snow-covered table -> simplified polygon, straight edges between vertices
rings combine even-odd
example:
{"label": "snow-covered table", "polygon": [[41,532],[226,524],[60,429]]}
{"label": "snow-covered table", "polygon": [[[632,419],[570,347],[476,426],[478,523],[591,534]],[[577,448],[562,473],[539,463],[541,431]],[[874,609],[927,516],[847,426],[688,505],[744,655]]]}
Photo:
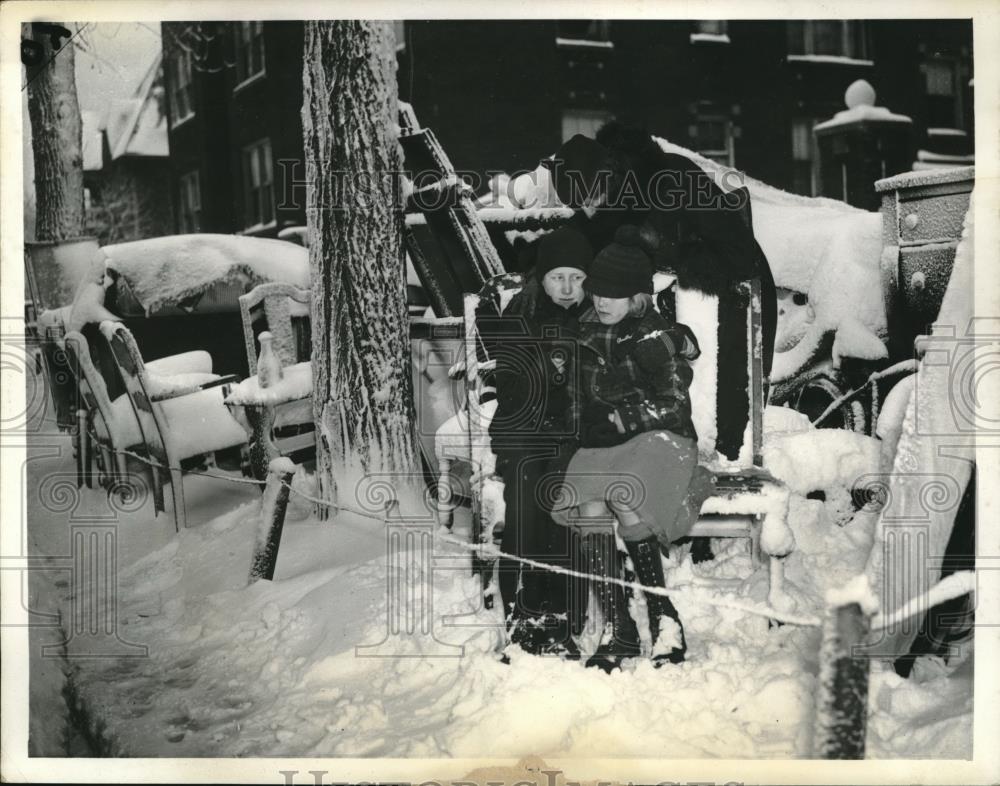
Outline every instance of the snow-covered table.
{"label": "snow-covered table", "polygon": [[270,462],[282,455],[273,438],[273,431],[276,425],[301,423],[311,419],[312,369],[309,360],[284,367],[282,379],[267,387],[262,387],[256,374],[233,387],[225,402],[231,408],[242,408],[250,437],[249,448],[251,475],[259,480],[266,479]]}

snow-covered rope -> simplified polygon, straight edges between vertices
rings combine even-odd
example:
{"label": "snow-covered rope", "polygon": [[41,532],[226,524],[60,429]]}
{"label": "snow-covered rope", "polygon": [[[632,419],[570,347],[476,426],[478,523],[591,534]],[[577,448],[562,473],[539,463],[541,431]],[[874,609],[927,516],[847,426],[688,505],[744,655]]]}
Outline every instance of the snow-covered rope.
{"label": "snow-covered rope", "polygon": [[922,613],[939,604],[976,591],[976,571],[962,571],[950,575],[922,594],[911,599],[889,614],[878,613],[872,618],[871,631],[877,631],[897,625],[905,619]]}
{"label": "snow-covered rope", "polygon": [[670,586],[665,588],[648,586],[637,582],[586,573],[506,553],[489,544],[472,544],[450,536],[438,535],[439,539],[470,551],[482,551],[491,556],[515,561],[564,575],[618,585],[633,590],[666,597],[679,595],[709,605],[737,610],[775,620],[783,623],[809,627],[817,627],[822,623],[818,617],[811,615],[799,615],[786,613],[760,603],[738,599],[720,599],[720,595],[693,591],[688,584]]}
{"label": "snow-covered rope", "polygon": [[[165,470],[179,470],[186,474],[213,478],[233,483],[254,485],[260,487],[267,485],[265,480],[238,478],[228,475],[201,470],[184,470],[179,467],[171,467],[126,449],[117,449],[115,453],[132,457],[152,467]],[[311,502],[317,504],[337,510],[343,510],[364,517],[371,518],[378,521],[384,521],[385,517],[345,505],[310,496],[286,483],[280,481],[281,485],[286,486],[290,492]]]}
{"label": "snow-covered rope", "polygon": [[[698,592],[688,583],[663,588],[647,586],[640,583],[582,572],[504,552],[491,544],[472,544],[447,535],[439,535],[438,539],[467,550],[484,552],[491,557],[506,559],[563,575],[617,585],[634,590],[666,597],[679,594],[692,600],[721,608],[728,608],[775,620],[782,623],[808,627],[820,627],[821,619],[814,615],[789,614],[760,603],[733,598],[723,599],[717,594]],[[975,591],[976,587],[975,571],[962,571],[949,576],[922,594],[909,600],[891,613],[878,613],[872,618],[871,631],[878,631],[898,624],[904,620],[922,613],[933,606]],[[292,493],[312,503],[379,521],[386,521],[387,517],[314,497],[280,481]],[[265,485],[266,481],[240,478],[204,471],[190,470],[187,474],[200,475],[230,482],[260,486]],[[133,457],[153,467],[170,470],[168,466],[126,449],[118,449],[117,453]]]}

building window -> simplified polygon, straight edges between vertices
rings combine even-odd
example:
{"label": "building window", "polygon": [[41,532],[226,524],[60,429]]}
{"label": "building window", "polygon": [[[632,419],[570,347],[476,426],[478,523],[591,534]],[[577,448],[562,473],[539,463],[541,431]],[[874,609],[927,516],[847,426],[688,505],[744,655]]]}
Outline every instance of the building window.
{"label": "building window", "polygon": [[728,21],[722,20],[699,20],[694,23],[695,31],[691,34],[690,39],[691,43],[707,42],[716,43],[729,43],[730,41],[728,34]]}
{"label": "building window", "polygon": [[565,109],[562,114],[562,140],[565,141],[578,133],[593,138],[598,130],[607,122],[612,119],[612,115],[608,112],[601,110],[575,109]]}
{"label": "building window", "polygon": [[246,219],[245,226],[249,229],[259,228],[269,224],[274,220],[273,178],[270,141],[265,139],[243,149],[243,174],[246,187],[245,192]]}
{"label": "building window", "polygon": [[924,63],[921,67],[925,77],[927,109],[927,123],[928,127],[963,128],[960,100],[958,61],[951,59],[936,59]]}
{"label": "building window", "polygon": [[584,41],[610,41],[610,22],[606,20],[559,20],[557,34],[559,38]]}
{"label": "building window", "polygon": [[170,111],[171,125],[175,126],[194,115],[192,96],[192,68],[191,53],[187,49],[177,48],[170,62]]}
{"label": "building window", "polygon": [[179,179],[179,229],[181,233],[196,233],[201,231],[201,207],[200,176],[198,170],[194,170],[183,175]]}
{"label": "building window", "polygon": [[692,138],[693,147],[701,155],[725,166],[734,166],[734,146],[733,141],[734,135],[732,122],[727,116],[712,114],[698,114],[693,125],[689,126],[689,134]]}
{"label": "building window", "polygon": [[792,136],[792,160],[793,164],[791,190],[795,193],[807,196],[814,196],[817,191],[816,167],[818,160],[818,148],[813,128],[821,120],[812,118],[801,118],[793,120],[791,128]]}
{"label": "building window", "polygon": [[856,20],[795,20],[788,23],[788,54],[792,56],[814,56],[863,60],[868,57],[867,30],[863,22]]}
{"label": "building window", "polygon": [[257,76],[265,72],[265,52],[262,22],[241,22],[236,24],[234,45],[237,87]]}

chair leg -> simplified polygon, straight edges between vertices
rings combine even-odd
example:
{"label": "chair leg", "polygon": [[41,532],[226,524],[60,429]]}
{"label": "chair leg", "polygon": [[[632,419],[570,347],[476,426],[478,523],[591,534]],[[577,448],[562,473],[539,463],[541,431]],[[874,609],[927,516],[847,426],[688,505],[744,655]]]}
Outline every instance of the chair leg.
{"label": "chair leg", "polygon": [[439,473],[437,495],[437,515],[439,525],[452,529],[453,522],[453,511],[455,506],[451,498],[453,494],[450,471],[452,466],[452,460],[447,458],[441,458],[438,462]]}
{"label": "chair leg", "polygon": [[154,504],[154,516],[160,512],[165,512],[165,504],[162,479],[159,468],[155,466],[150,466],[151,479],[152,485]]}
{"label": "chair leg", "polygon": [[82,438],[84,482],[88,489],[94,488],[93,481],[93,469],[94,457],[93,452],[94,448],[89,431],[85,431]]}
{"label": "chair leg", "polygon": [[763,520],[761,516],[756,516],[751,523],[750,530],[750,546],[752,567],[755,572],[759,568],[762,562],[762,554],[760,544],[761,533],[763,525]]}
{"label": "chair leg", "polygon": [[76,423],[73,438],[73,444],[76,462],[76,480],[78,488],[82,487],[84,483],[85,440],[86,430],[86,411],[82,409],[78,409],[76,413]]}
{"label": "chair leg", "polygon": [[170,468],[171,482],[171,490],[173,502],[175,522],[175,529],[179,532],[181,525],[187,527],[183,488],[182,471],[180,468]]}
{"label": "chair leg", "polygon": [[99,445],[103,475],[100,479],[101,485],[106,487],[112,485],[114,481],[116,473],[116,469],[113,460],[112,453],[108,446],[104,444]]}

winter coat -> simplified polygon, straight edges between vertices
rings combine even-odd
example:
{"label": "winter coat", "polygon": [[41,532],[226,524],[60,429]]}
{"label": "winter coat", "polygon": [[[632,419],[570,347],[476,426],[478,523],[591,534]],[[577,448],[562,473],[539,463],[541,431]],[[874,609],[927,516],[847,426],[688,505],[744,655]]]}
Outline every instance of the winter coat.
{"label": "winter coat", "polygon": [[532,274],[503,274],[488,281],[481,292],[477,323],[485,354],[497,363],[492,382],[496,387],[497,408],[489,428],[493,452],[502,460],[526,447],[550,444],[571,438],[575,435],[566,429],[565,414],[569,406],[568,373],[572,358],[576,351],[577,321],[588,305],[587,301],[567,309],[553,303]]}
{"label": "winter coat", "polygon": [[[691,416],[691,404],[688,390],[694,375],[688,361],[698,356],[697,343],[689,329],[682,325],[672,324],[650,307],[643,316],[629,316],[614,325],[604,325],[599,320],[592,306],[580,317],[580,337],[576,372],[570,375],[570,420],[578,425],[582,447],[605,447],[622,443],[643,432],[664,429],[683,437],[697,439]],[[616,413],[626,432],[621,435],[608,416]]]}

